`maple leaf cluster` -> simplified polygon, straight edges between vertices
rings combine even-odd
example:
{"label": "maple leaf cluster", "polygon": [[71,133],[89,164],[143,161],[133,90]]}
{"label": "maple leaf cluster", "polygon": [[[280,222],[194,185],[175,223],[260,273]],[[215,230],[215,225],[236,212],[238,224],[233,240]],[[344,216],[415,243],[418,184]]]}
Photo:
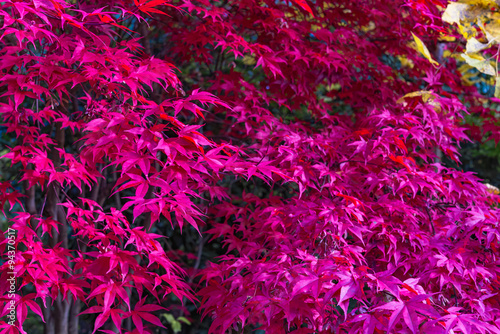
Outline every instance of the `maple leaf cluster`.
{"label": "maple leaf cluster", "polygon": [[[1,317],[7,315],[13,299],[16,312],[16,322],[0,321],[0,334],[26,333],[27,314],[42,320],[46,334],[78,334],[78,323],[91,318],[92,333],[150,333],[168,323],[159,316],[175,308],[177,319],[211,318],[210,333],[240,332],[257,329],[272,333],[500,333],[499,199],[474,174],[445,166],[444,158],[460,163],[459,144],[479,135],[495,137],[499,132],[491,113],[494,104],[486,106],[476,89],[462,80],[461,61],[448,55],[459,44],[453,27],[440,19],[446,0],[259,1],[251,0],[100,1],[9,0],[0,3],[0,113],[5,134],[15,142],[0,159],[9,161],[18,176],[0,178],[0,209],[16,233],[14,265],[2,261],[0,280]],[[170,247],[162,226],[184,233],[194,231],[202,240],[193,252]],[[223,244],[221,256],[203,262],[203,244]],[[484,125],[465,124],[465,115],[476,112],[485,119]],[[15,273],[17,291],[12,295],[8,274]],[[452,43],[443,43],[443,35],[455,36]],[[2,233],[2,250],[11,243]]]}

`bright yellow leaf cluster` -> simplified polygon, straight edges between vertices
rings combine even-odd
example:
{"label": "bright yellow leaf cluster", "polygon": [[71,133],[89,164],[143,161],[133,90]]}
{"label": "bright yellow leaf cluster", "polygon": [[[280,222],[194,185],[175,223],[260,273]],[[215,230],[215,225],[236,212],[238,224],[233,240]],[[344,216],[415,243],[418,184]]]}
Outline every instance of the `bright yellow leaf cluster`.
{"label": "bright yellow leaf cluster", "polygon": [[[443,21],[448,23],[457,25],[461,34],[466,38],[467,42],[465,53],[461,54],[462,59],[470,66],[476,68],[479,72],[495,77],[495,97],[500,98],[500,81],[498,65],[498,53],[493,57],[489,57],[485,58],[481,52],[496,44],[500,44],[500,0],[460,0],[456,2],[449,3],[442,16]],[[482,41],[477,39],[480,31],[487,38]]]}
{"label": "bright yellow leaf cluster", "polygon": [[490,184],[487,183],[485,184],[488,190],[488,192],[492,193],[496,195],[499,195],[500,193],[500,189],[499,189],[496,187]]}

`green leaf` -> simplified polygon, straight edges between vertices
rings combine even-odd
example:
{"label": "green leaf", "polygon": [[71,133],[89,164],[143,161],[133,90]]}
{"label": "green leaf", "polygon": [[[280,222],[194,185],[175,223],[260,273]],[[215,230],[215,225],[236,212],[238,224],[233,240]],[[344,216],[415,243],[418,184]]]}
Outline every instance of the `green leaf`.
{"label": "green leaf", "polygon": [[182,328],[182,326],[180,322],[176,321],[175,321],[171,324],[172,330],[175,334],[176,334],[180,332]]}
{"label": "green leaf", "polygon": [[172,314],[168,313],[162,314],[163,318],[164,316],[165,318],[169,324],[172,324],[175,320],[175,319]]}
{"label": "green leaf", "polygon": [[177,320],[177,321],[181,321],[187,324],[187,325],[191,325],[191,323],[187,318],[180,316],[182,317],[178,317]]}

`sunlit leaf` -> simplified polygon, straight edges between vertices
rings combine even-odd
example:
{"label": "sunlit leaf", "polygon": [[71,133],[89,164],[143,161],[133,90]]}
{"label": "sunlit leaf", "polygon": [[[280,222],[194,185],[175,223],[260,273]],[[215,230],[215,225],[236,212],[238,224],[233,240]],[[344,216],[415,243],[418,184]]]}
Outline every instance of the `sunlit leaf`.
{"label": "sunlit leaf", "polygon": [[398,103],[402,103],[407,98],[417,97],[421,96],[423,101],[423,102],[427,102],[430,99],[435,97],[432,92],[423,90],[422,91],[418,91],[406,94],[404,96],[397,100]]}
{"label": "sunlit leaf", "polygon": [[466,53],[475,53],[487,48],[491,45],[487,44],[485,44],[478,41],[476,38],[473,37],[467,40],[466,50]]}
{"label": "sunlit leaf", "polygon": [[492,43],[494,42],[497,43],[500,41],[500,21],[499,23],[500,17],[497,16],[499,15],[494,15],[496,16],[487,21],[489,22],[484,24],[484,31],[489,42]]}
{"label": "sunlit leaf", "polygon": [[496,98],[500,98],[500,77],[497,76],[495,79],[495,90],[494,95]]}
{"label": "sunlit leaf", "polygon": [[430,62],[434,65],[439,65],[439,63],[433,59],[428,49],[425,45],[421,40],[421,39],[414,34],[412,32],[412,35],[417,46],[417,50]]}
{"label": "sunlit leaf", "polygon": [[443,21],[451,24],[455,23],[459,25],[461,24],[461,19],[462,21],[465,17],[466,13],[469,6],[465,3],[453,2],[454,3],[449,3],[444,12],[442,16]]}
{"label": "sunlit leaf", "polygon": [[467,64],[475,68],[482,73],[494,76],[496,75],[496,71],[492,64],[491,65],[490,61],[483,58],[479,55],[470,55],[462,54],[461,57],[465,60]]}

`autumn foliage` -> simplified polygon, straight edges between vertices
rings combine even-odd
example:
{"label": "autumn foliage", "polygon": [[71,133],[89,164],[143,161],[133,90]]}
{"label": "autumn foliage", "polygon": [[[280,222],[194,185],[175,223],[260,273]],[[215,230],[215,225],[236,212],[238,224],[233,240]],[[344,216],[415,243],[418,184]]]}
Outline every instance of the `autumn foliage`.
{"label": "autumn foliage", "polygon": [[[1,135],[0,207],[5,218],[2,226],[16,230],[15,255],[9,259],[6,235],[0,236],[4,256],[0,278],[1,334],[27,333],[28,317],[43,322],[45,334],[79,334],[85,321],[93,333],[176,333],[181,323],[186,334],[210,320],[210,333],[247,333],[257,329],[270,333],[500,333],[499,199],[473,173],[460,171],[460,142],[500,138],[500,128],[495,114],[499,99],[478,93],[478,79],[494,87],[498,69],[496,1],[460,1],[449,6],[446,0],[293,0],[229,0],[117,1],[9,0],[0,2],[0,95]],[[188,234],[199,236],[192,249],[172,248],[170,241]],[[9,298],[8,272],[16,272],[16,294]],[[12,298],[17,309],[14,325],[6,316]],[[203,255],[209,245],[220,245],[218,257]]]}

